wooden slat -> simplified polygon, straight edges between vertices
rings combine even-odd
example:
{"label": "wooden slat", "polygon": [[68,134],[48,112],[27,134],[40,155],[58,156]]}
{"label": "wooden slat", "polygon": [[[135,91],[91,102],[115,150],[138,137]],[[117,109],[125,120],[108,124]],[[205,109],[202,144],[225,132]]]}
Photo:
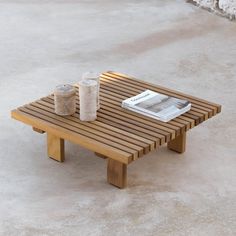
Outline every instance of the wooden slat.
{"label": "wooden slat", "polygon": [[152,137],[158,142],[160,142],[161,145],[165,143],[165,136],[161,135],[151,131],[145,129],[145,128],[137,126],[134,124],[128,123],[125,121],[117,119],[108,114],[99,113],[99,117],[115,122],[117,124],[118,124],[122,125],[125,129],[130,128],[136,131],[143,132],[141,133],[146,134]]}
{"label": "wooden slat", "polygon": [[[97,120],[91,123],[95,124],[99,124],[101,127],[101,125],[107,129],[116,131],[117,132],[123,134],[121,135],[126,135],[139,140],[146,144],[148,144],[150,147],[150,151],[159,146],[159,140],[156,138],[149,135],[142,134],[141,132],[136,132],[136,130],[128,129],[126,127],[117,125],[112,126],[111,123],[113,122],[108,122],[110,121],[99,117],[97,117]],[[47,106],[53,105],[54,103],[54,102],[51,95],[48,97],[42,98],[42,101],[37,101],[41,103],[43,102],[47,102],[48,103]],[[74,116],[78,118],[79,118],[79,113],[76,113]],[[156,143],[158,140],[158,144],[155,145],[155,141]],[[86,124],[89,124],[89,122],[86,122]],[[116,128],[117,127],[119,128]],[[130,132],[127,132],[128,131]]]}
{"label": "wooden slat", "polygon": [[145,124],[133,119],[131,120],[124,116],[117,114],[113,111],[106,110],[101,108],[99,112],[99,114],[101,117],[105,117],[113,120],[118,123],[122,124],[122,125],[130,127],[134,129],[139,130],[145,133],[151,134],[151,135],[160,139],[161,140],[161,144],[163,144],[171,139],[171,133],[168,133],[156,128],[148,126],[149,125]]}
{"label": "wooden slat", "polygon": [[[128,123],[122,120],[117,119],[109,115],[101,113],[99,108],[99,110],[97,114],[97,120],[102,120],[98,118],[103,118],[103,123],[106,119],[106,121],[112,121],[110,122],[105,122],[108,124],[114,124],[116,128],[117,127],[121,128],[130,132],[141,135],[143,137],[145,137],[158,143],[157,144],[157,145],[161,145],[165,143],[165,136],[158,134],[154,132],[148,131],[144,128],[135,126],[135,125]],[[51,99],[52,104],[53,102],[51,95],[50,97],[46,98],[44,98],[45,101],[49,99]],[[77,112],[79,115],[79,111],[77,108]]]}
{"label": "wooden slat", "polygon": [[[215,115],[221,111],[221,106],[214,103],[159,86],[153,85],[144,81],[140,81],[119,73],[111,72],[106,72],[101,75],[100,80],[100,99],[101,107],[97,113],[97,119],[93,122],[82,122],[79,118],[80,113],[79,108],[79,97],[77,91],[77,109],[75,115],[64,117],[56,115],[54,111],[54,99],[53,95],[48,96],[12,111],[12,117],[32,126],[36,130],[42,130],[61,140],[65,139],[81,145],[93,151],[101,154],[126,165],[163,144],[167,142],[169,147],[174,147],[174,144],[190,129]],[[122,101],[127,98],[138,94],[148,89],[168,95],[190,101],[192,105],[191,110],[166,123],[128,110],[121,107]]]}
{"label": "wooden slat", "polygon": [[[119,90],[119,86],[117,85],[111,85],[101,80],[101,88],[104,84],[107,90],[107,87],[111,87],[115,90],[117,91]],[[182,120],[184,120],[186,119],[184,118],[189,116],[186,116],[186,113],[182,115],[174,119],[172,119],[176,122],[182,123],[183,124]],[[189,120],[185,120],[188,121],[186,123],[187,126],[186,129],[187,131],[190,127],[194,127],[195,121],[197,120],[192,119],[192,121],[190,125]],[[131,93],[131,92],[127,90],[127,94],[128,93],[130,97],[139,94],[137,93],[133,93],[135,92]],[[120,105],[121,104],[116,101],[112,100],[108,101],[113,104],[119,105],[120,107]],[[187,112],[191,114],[191,111]],[[181,117],[181,120],[178,119]]]}
{"label": "wooden slat", "polygon": [[[128,110],[125,111],[131,113],[135,116],[140,116],[144,119],[149,120],[151,119],[151,121],[156,122],[160,122],[164,125],[163,126],[173,125],[179,127],[181,129],[180,132],[187,131],[185,125],[181,123],[179,123],[174,120],[169,121],[168,123],[162,122],[152,118],[142,115],[138,113],[133,112]],[[117,90],[113,88],[112,89],[105,86],[103,85],[105,84],[101,84],[100,91],[101,91],[101,95],[105,94],[109,92],[109,93],[113,93],[113,97],[114,96],[120,95],[120,91],[118,95],[117,92]],[[194,120],[193,120],[188,122],[190,122],[191,129],[192,127],[193,129],[195,122]],[[109,102],[110,107],[113,104]],[[126,96],[127,99],[130,96]],[[131,96],[133,96],[132,94]],[[120,105],[119,106],[120,108]]]}
{"label": "wooden slat", "polygon": [[[105,83],[107,87],[108,86],[113,87],[118,89],[116,90],[123,90],[127,92],[128,93],[133,96],[138,94],[146,90],[146,88],[138,88],[140,89],[132,88],[128,87],[128,82],[126,83],[121,83],[124,81],[120,81],[117,79],[111,78],[107,78],[103,76],[101,76],[101,83]],[[205,120],[204,119],[204,112],[202,115],[201,111],[202,112],[201,110],[198,111],[201,121]],[[197,113],[191,110],[187,112],[190,114],[194,114]],[[181,116],[183,117],[186,115],[184,114]],[[170,93],[169,95],[171,95]]]}
{"label": "wooden slat", "polygon": [[[175,129],[171,129],[154,122],[151,122],[138,117],[132,115],[125,112],[125,109],[119,108],[115,109],[110,107],[107,105],[106,105],[101,109],[103,110],[111,112],[115,114],[119,114],[121,116],[130,120],[129,122],[137,121],[144,125],[141,126],[154,131],[167,136],[169,140],[169,138],[174,139],[176,135]],[[101,103],[103,104],[108,104],[106,103]]]}
{"label": "wooden slat", "polygon": [[141,114],[130,111],[119,106],[117,106],[108,102],[104,101],[102,101],[103,106],[104,104],[104,109],[109,109],[114,108],[112,109],[116,111],[121,113],[119,114],[125,114],[130,115],[128,116],[133,118],[131,119],[136,119],[136,118],[141,121],[141,120],[147,124],[152,124],[152,126],[157,127],[161,126],[161,129],[166,130],[170,130],[170,132],[174,132],[173,131],[177,134],[176,135],[180,134],[181,128],[184,128],[184,126],[177,126],[176,123],[172,123],[172,124],[161,122],[150,117],[145,116]]}
{"label": "wooden slat", "polygon": [[[193,127],[195,123],[195,120],[189,120],[191,119],[184,117],[186,116],[181,116],[179,117],[178,117],[172,120],[176,123],[174,124],[179,123],[180,126],[183,126],[183,124],[186,131],[190,129],[192,125]],[[118,109],[119,108],[121,107],[121,102],[115,101],[116,100],[112,100],[105,98],[101,93],[100,101],[101,99],[101,104],[103,104],[103,102],[108,102],[110,104],[116,105]],[[102,106],[101,108],[103,108]],[[135,113],[134,111],[133,113]],[[163,121],[162,123],[164,123]]]}
{"label": "wooden slat", "polygon": [[[192,110],[194,111],[198,111],[200,109],[203,114],[205,115],[206,119],[211,118],[213,116],[213,112],[214,110],[204,107],[201,106],[196,104],[193,104],[192,106]],[[122,100],[124,100],[128,98],[129,97],[126,92],[126,96],[118,94],[113,94],[115,93],[108,90],[102,89],[100,91],[104,93],[104,95],[109,95],[117,97],[121,99]],[[197,108],[199,109],[196,109]]]}
{"label": "wooden slat", "polygon": [[[154,143],[151,141],[147,139],[141,137],[122,130],[115,128],[104,123],[100,122],[96,120],[97,121],[89,122],[83,122],[84,125],[88,126],[101,131],[110,135],[114,135],[116,137],[121,138],[127,141],[138,145],[143,147],[147,152],[150,151],[154,150]],[[53,112],[54,106],[54,102],[50,97],[46,97],[39,100],[36,102],[43,105],[47,108],[47,107],[51,108],[52,113]],[[67,118],[71,120],[78,121],[79,117],[79,115],[77,114],[72,115],[74,116],[68,116]]]}
{"label": "wooden slat", "polygon": [[[154,119],[150,117],[148,117],[138,113],[135,113],[126,109],[125,108],[125,112],[134,115],[132,116],[142,117],[142,119],[147,120],[154,122],[158,124],[160,124],[168,128],[175,129],[176,131],[183,127],[184,126],[179,126],[179,124],[172,121],[167,122],[169,123],[162,122],[158,120]],[[100,91],[100,95],[106,97],[106,95],[109,95],[120,98],[121,99],[120,101],[127,99],[130,96],[125,96],[118,94],[115,93],[105,89],[104,90],[101,86]],[[108,103],[104,103],[105,106],[112,106],[112,104]],[[116,108],[117,110],[117,107]]]}
{"label": "wooden slat", "polygon": [[214,115],[217,113],[219,113],[221,110],[221,106],[218,104],[213,103],[200,98],[195,97],[190,95],[179,92],[175,90],[169,89],[158,85],[154,85],[144,81],[135,79],[131,77],[123,75],[117,75],[120,73],[110,72],[112,73],[107,72],[109,73],[103,73],[110,78],[111,77],[124,80],[128,80],[129,81],[129,85],[132,86],[136,84],[137,83],[146,87],[148,86],[148,89],[151,89],[161,93],[165,93],[168,95],[189,100],[194,106],[197,104],[199,104],[201,109],[207,108],[209,109],[213,109]]}
{"label": "wooden slat", "polygon": [[[149,118],[156,124],[161,124],[164,130],[167,124],[177,125],[176,124],[176,123],[181,124],[180,127],[183,127],[183,124],[186,125],[187,130],[193,127],[194,127],[195,121],[188,118],[187,118],[183,115],[182,115],[167,123],[156,120],[152,118]],[[115,96],[112,98],[111,96],[107,96],[105,93],[101,93],[100,97],[101,103],[105,105],[104,108],[105,109],[110,105],[116,105],[117,108],[121,108],[122,100],[120,99],[116,99],[114,98]],[[142,121],[145,122],[147,116],[143,115],[141,115],[144,120]],[[138,114],[139,113],[132,112],[132,116],[137,116],[134,114]],[[183,123],[183,120],[187,120],[187,122],[185,123]],[[127,111],[127,109],[123,109],[123,111]],[[174,124],[173,122],[174,120]],[[179,119],[180,118],[182,119]]]}
{"label": "wooden slat", "polygon": [[[83,122],[79,120],[79,116],[77,115],[78,116],[72,115],[74,116],[69,116],[65,118],[63,117],[57,116],[56,120],[57,119],[61,121],[65,122],[79,128],[97,135],[108,139],[116,143],[118,143],[133,149],[139,152],[139,156],[143,156],[143,151],[146,147],[148,152],[148,145],[139,142],[138,144],[133,144],[134,140],[128,138],[120,135],[117,135],[117,133],[111,131],[107,132],[107,130],[96,125],[91,122]],[[38,102],[31,103],[31,105],[42,110],[43,111],[37,110],[43,114],[47,114],[47,115],[55,117],[53,106],[52,104],[47,104],[47,106],[46,106],[44,101],[36,101]],[[30,108],[32,107],[26,106]]]}
{"label": "wooden slat", "polygon": [[[132,78],[133,77],[123,75],[115,72],[111,72],[113,75],[120,76],[124,78],[130,78],[134,83],[135,81],[141,84],[142,83],[146,84],[150,86],[153,86],[171,93],[185,97],[192,100],[193,101],[198,103],[196,104],[199,104],[204,107],[204,106],[213,108],[213,109],[217,108],[217,113],[221,112],[221,105],[209,101],[198,97],[192,96],[188,94],[183,93],[175,90],[164,87],[159,85],[155,85],[138,79]],[[108,73],[110,73],[109,71]]]}
{"label": "wooden slat", "polygon": [[216,110],[217,113],[221,112],[221,105],[211,102],[207,101],[203,99],[186,94],[179,92],[178,91],[163,87],[158,85],[154,85],[145,81],[140,80],[132,78],[132,77],[119,73],[110,71],[102,74],[103,75],[120,79],[129,80],[129,85],[132,84],[138,84],[147,87],[147,86],[151,89],[155,89],[161,92],[166,93],[170,93],[176,97],[183,98],[189,100],[191,103],[198,104],[202,107],[210,108],[214,110]]}
{"label": "wooden slat", "polygon": [[[173,125],[177,126],[181,128],[180,132],[182,133],[185,132],[191,128],[193,128],[196,122],[194,119],[192,119],[185,115],[180,116],[167,123],[156,120],[137,113],[132,112],[133,116],[138,116],[136,115],[142,116],[143,119],[144,117],[144,121],[143,121],[145,124],[145,120],[152,119],[152,122],[155,122],[156,125],[159,121],[161,123],[163,127],[165,127],[169,125]],[[115,99],[115,95],[114,93],[114,98],[112,97],[108,100],[105,98],[102,97],[106,95],[105,93],[101,93],[101,104],[103,105],[103,100],[109,102],[109,105],[115,105],[120,108],[121,106],[121,101],[117,101],[117,99]],[[104,113],[105,112],[102,110],[107,108],[107,104],[106,106],[103,106],[98,110],[102,113]],[[166,138],[166,141],[169,141],[169,134]],[[53,99],[53,96],[51,96],[49,97]],[[132,97],[135,94],[131,94]],[[199,119],[198,117],[195,118]],[[162,143],[163,145],[163,140]],[[127,109],[126,111],[128,111]],[[79,106],[79,103],[78,104]],[[123,110],[124,112],[124,109]]]}
{"label": "wooden slat", "polygon": [[59,137],[69,141],[73,142],[91,150],[95,152],[99,152],[101,154],[109,157],[125,164],[127,164],[131,163],[133,158],[131,154],[115,148],[87,137],[83,135],[79,134],[72,130],[64,128],[53,123],[50,123],[44,120],[45,119],[38,118],[26,112],[21,112],[19,107],[17,110],[13,110],[11,113],[12,118],[13,118],[31,126],[44,130]]}
{"label": "wooden slat", "polygon": [[[124,145],[119,143],[117,139],[112,139],[114,138],[103,135],[103,133],[95,131],[91,129],[87,128],[80,124],[75,122],[69,121],[64,117],[59,116],[55,114],[45,111],[30,104],[20,109],[20,111],[27,112],[36,117],[57,125],[67,129],[72,130],[78,133],[87,137],[103,143],[131,154],[133,155],[134,159],[138,158],[138,152],[132,148],[125,146]],[[141,152],[139,153],[140,157],[143,153],[142,154],[142,149],[140,148]]]}
{"label": "wooden slat", "polygon": [[161,145],[160,142],[160,140],[159,139],[154,137],[150,135],[137,130],[131,129],[133,128],[126,127],[121,124],[115,122],[105,118],[99,117],[97,117],[97,120],[113,127],[115,127],[121,130],[129,132],[133,134],[138,135],[143,138],[147,139],[153,142],[156,149],[157,148]]}
{"label": "wooden slat", "polygon": [[162,134],[166,135],[171,134],[174,136],[175,136],[175,129],[171,129],[169,128],[164,126],[158,122],[150,122],[144,119],[132,115],[125,112],[126,110],[127,109],[121,108],[121,102],[123,101],[120,99],[115,100],[120,104],[120,106],[115,109],[113,107],[109,107],[110,102],[109,104],[110,99],[112,99],[112,96],[105,96],[105,94],[101,93],[100,97],[101,101],[106,101],[101,103],[105,105],[102,109],[111,111],[114,113],[116,113],[128,118],[129,118],[130,121],[134,120],[139,121],[144,124],[147,124],[150,129],[157,128],[160,130]]}
{"label": "wooden slat", "polygon": [[[107,85],[108,83],[110,87],[111,85],[118,86],[119,84],[119,88],[126,89],[129,83],[129,81],[125,81],[114,78],[113,77],[101,76],[101,80],[105,81]],[[131,85],[132,89],[131,90],[129,86],[129,91],[134,93],[134,95],[139,93],[147,89],[148,88],[143,87],[139,85],[135,86],[135,87]],[[205,117],[207,120],[208,116],[208,113],[206,111],[199,108],[195,107],[194,103],[192,103],[192,107],[198,112],[201,113],[207,117]],[[160,91],[158,90],[158,92],[162,92],[164,94],[172,96],[177,96],[174,94],[168,93],[165,91]],[[152,89],[155,91],[158,89],[156,89]],[[182,98],[181,96],[180,98]]]}

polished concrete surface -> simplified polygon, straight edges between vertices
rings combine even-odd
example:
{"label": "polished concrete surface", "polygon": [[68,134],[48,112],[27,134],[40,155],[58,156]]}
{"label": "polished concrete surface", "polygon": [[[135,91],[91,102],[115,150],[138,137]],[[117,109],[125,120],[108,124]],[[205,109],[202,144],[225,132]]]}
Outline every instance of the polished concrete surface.
{"label": "polished concrete surface", "polygon": [[[0,159],[1,163],[0,178],[0,235],[30,235],[102,235],[155,235],[162,236],[203,235],[210,236],[235,235],[236,229],[236,107],[236,24],[198,8],[181,0],[151,1],[80,0],[0,0]],[[93,153],[71,143],[66,143],[66,161],[62,164],[47,158],[45,136],[34,132],[27,126],[10,118],[10,110],[52,92],[55,86],[62,83],[73,83],[79,81],[82,73],[91,69],[97,71],[114,70],[134,76],[144,80],[172,88],[222,104],[222,113],[206,122],[188,133],[187,150],[183,155],[176,154],[164,147],[131,164],[128,168],[128,189],[120,190],[106,183],[106,161],[97,157]]]}

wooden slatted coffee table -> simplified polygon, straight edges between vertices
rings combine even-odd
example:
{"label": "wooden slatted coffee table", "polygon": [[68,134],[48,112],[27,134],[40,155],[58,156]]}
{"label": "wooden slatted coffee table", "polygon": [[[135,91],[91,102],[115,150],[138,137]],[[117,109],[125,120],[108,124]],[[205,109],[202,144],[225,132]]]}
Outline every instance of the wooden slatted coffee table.
{"label": "wooden slatted coffee table", "polygon": [[[64,117],[59,116],[54,113],[54,102],[53,95],[49,95],[29,104],[23,106],[16,109],[11,112],[12,117],[29,125],[36,131],[42,133],[47,132],[48,156],[53,159],[62,162],[64,161],[64,139],[73,142],[93,151],[99,155],[108,158],[107,175],[108,182],[120,188],[124,188],[127,183],[127,165],[155,149],[167,143],[168,148],[179,153],[185,152],[186,136],[186,132],[215,115],[221,111],[221,106],[211,102],[159,86],[135,79],[119,73],[111,72],[102,73],[100,79],[101,87],[100,91],[101,107],[98,113],[97,121],[91,122],[83,122],[79,120],[79,102],[77,97],[78,108],[75,115]],[[188,100],[192,103],[192,107],[190,111],[166,123],[127,110],[121,107],[122,100],[138,94],[148,89],[168,95]]]}

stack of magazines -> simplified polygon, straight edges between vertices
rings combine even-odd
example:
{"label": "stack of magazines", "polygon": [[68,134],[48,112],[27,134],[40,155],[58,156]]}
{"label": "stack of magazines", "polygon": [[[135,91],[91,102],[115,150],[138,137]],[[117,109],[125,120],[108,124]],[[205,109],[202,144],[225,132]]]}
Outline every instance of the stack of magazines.
{"label": "stack of magazines", "polygon": [[122,107],[133,111],[153,118],[164,122],[167,122],[184,113],[190,110],[191,108],[191,103],[186,100],[179,99],[155,92],[150,90],[147,90],[135,96],[122,101]]}

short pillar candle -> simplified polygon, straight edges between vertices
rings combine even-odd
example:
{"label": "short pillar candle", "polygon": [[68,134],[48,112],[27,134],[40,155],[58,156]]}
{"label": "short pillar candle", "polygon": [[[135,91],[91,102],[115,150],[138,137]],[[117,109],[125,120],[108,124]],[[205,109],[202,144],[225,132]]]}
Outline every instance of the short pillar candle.
{"label": "short pillar candle", "polygon": [[57,114],[63,116],[71,115],[75,113],[76,111],[76,90],[74,86],[67,84],[63,84],[65,85],[58,85],[55,90],[54,93],[55,112]]}

